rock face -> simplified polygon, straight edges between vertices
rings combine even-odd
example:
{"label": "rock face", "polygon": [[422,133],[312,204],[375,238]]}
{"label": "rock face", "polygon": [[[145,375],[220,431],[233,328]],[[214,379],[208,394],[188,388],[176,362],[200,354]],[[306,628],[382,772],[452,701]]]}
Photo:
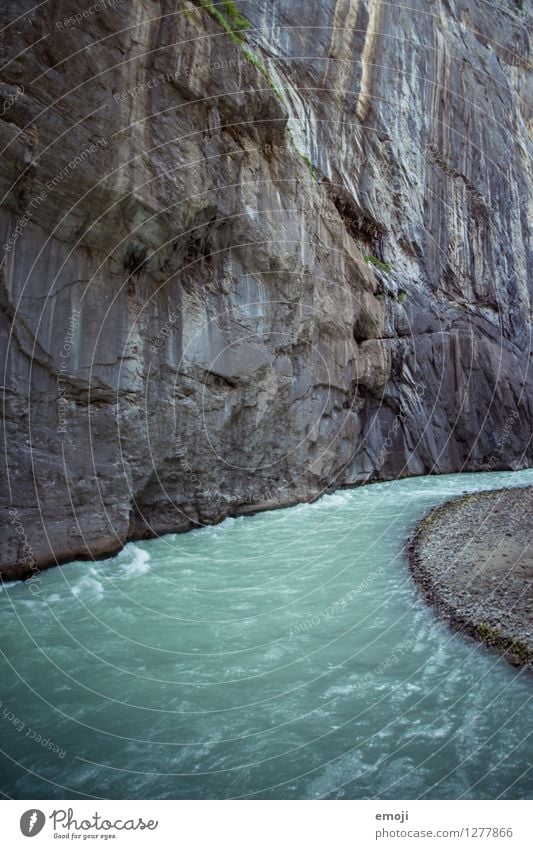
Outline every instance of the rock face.
{"label": "rock face", "polygon": [[21,576],[58,560],[111,553],[130,538],[188,529],[232,514],[313,498],[325,489],[399,475],[527,466],[532,462],[531,293],[530,212],[533,91],[530,57],[531,18],[511,0],[495,6],[480,0],[416,0],[407,5],[368,0],[249,0],[233,3],[104,0],[80,13],[80,3],[7,2],[0,12],[5,63],[1,73],[1,305],[5,369],[2,569],[5,577]]}

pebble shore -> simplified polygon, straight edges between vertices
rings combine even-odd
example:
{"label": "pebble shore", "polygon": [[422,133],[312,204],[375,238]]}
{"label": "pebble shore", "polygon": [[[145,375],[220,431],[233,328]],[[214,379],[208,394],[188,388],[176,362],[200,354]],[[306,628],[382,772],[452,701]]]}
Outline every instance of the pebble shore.
{"label": "pebble shore", "polygon": [[512,665],[533,668],[533,486],[471,494],[447,502],[431,511],[419,524],[407,547],[408,559],[413,576],[428,600],[451,625],[503,654]]}

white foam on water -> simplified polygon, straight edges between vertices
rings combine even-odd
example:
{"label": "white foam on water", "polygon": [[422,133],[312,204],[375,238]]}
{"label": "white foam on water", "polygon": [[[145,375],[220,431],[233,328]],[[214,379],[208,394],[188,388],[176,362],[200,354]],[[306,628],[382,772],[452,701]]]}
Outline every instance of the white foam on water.
{"label": "white foam on water", "polygon": [[23,581],[17,580],[19,581],[14,581],[4,582],[0,583],[0,592],[8,592],[9,589],[22,584],[25,582]]}
{"label": "white foam on water", "polygon": [[134,543],[130,543],[124,547],[118,556],[118,560],[122,573],[130,575],[139,575],[147,573],[150,569],[151,554]]}
{"label": "white foam on water", "polygon": [[312,503],[299,505],[293,508],[292,507],[293,512],[299,512],[299,508],[305,508],[313,510],[318,510],[333,507],[344,507],[353,500],[353,490],[342,490],[330,494],[326,494],[322,496],[316,501]]}
{"label": "white foam on water", "polygon": [[240,516],[238,517],[230,517],[225,518],[224,520],[216,524],[210,525],[205,525],[204,527],[196,528],[189,532],[192,535],[202,534],[202,536],[210,536],[217,539],[227,532],[238,522],[242,522],[245,517]]}
{"label": "white foam on water", "polygon": [[361,689],[364,687],[358,687],[357,684],[350,683],[350,684],[339,685],[334,685],[328,688],[322,697],[325,700],[330,700],[342,696],[348,696]]}
{"label": "white foam on water", "polygon": [[357,778],[364,772],[374,772],[377,767],[371,764],[365,764],[361,757],[354,751],[327,764],[306,786],[305,798],[318,798],[331,792],[335,792],[339,795],[343,795],[342,785]]}
{"label": "white foam on water", "polygon": [[325,506],[345,506],[353,500],[353,492],[349,491],[341,491],[333,494],[324,496],[321,502],[325,503]]}
{"label": "white foam on water", "polygon": [[104,596],[104,589],[103,585],[97,577],[97,572],[92,566],[81,576],[76,584],[71,584],[71,593],[77,597],[94,596],[95,594],[99,600]]}
{"label": "white foam on water", "polygon": [[144,574],[150,571],[151,565],[150,567],[151,556],[147,551],[141,548],[134,547],[132,551],[132,555],[128,565],[128,572],[135,574]]}
{"label": "white foam on water", "polygon": [[302,503],[289,508],[291,516],[298,515],[306,512],[317,506],[318,502],[313,504],[309,503]]}
{"label": "white foam on water", "polygon": [[62,601],[62,596],[58,593],[53,593],[48,596],[47,596],[46,600],[48,604],[53,603],[58,603]]}

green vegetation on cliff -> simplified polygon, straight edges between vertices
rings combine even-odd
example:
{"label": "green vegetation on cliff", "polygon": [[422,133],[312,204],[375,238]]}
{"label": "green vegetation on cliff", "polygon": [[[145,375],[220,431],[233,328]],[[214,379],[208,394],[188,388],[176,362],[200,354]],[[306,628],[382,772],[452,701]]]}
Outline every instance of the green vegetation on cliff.
{"label": "green vegetation on cliff", "polygon": [[236,7],[234,2],[224,2],[216,5],[210,0],[201,0],[201,4],[208,12],[222,27],[230,36],[234,43],[239,44],[244,40],[243,32],[250,28],[251,25],[247,18],[242,15]]}

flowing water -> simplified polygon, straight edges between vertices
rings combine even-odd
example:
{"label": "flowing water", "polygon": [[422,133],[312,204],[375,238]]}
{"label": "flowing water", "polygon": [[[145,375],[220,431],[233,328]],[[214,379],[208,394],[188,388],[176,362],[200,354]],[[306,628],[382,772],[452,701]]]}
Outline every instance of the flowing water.
{"label": "flowing water", "polygon": [[531,798],[533,742],[529,737],[533,675],[513,668],[481,646],[448,629],[425,604],[410,577],[404,554],[405,541],[417,520],[432,506],[467,491],[533,483],[533,470],[514,473],[468,474],[400,480],[327,495],[316,503],[223,522],[217,526],[125,547],[116,558],[95,563],[75,563],[40,574],[37,584],[13,583],[0,592],[1,678],[0,732],[3,754],[2,789],[9,797],[24,798],[497,798]]}

